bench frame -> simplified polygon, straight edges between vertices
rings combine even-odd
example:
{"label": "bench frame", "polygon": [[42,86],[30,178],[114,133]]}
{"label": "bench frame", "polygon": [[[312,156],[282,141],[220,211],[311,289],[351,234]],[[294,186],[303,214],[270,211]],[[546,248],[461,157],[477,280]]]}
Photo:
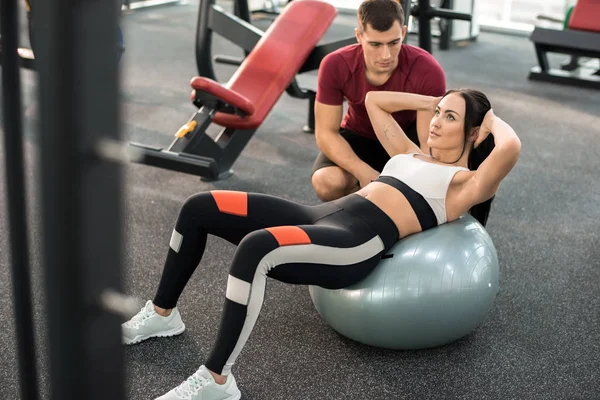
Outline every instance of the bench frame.
{"label": "bench frame", "polygon": [[572,69],[568,68],[559,69],[551,68],[547,57],[547,53],[556,53],[570,55],[575,59],[581,57],[600,58],[600,33],[574,30],[561,30],[536,27],[529,38],[534,44],[539,65],[532,68],[528,76],[529,80],[549,82],[588,88],[600,89],[600,77],[594,69],[581,66]]}
{"label": "bench frame", "polygon": [[247,144],[253,136],[256,130],[244,130],[222,127],[214,138],[208,135],[206,131],[212,123],[213,116],[223,104],[209,103],[201,106],[184,127],[189,126],[194,128],[183,132],[185,135],[175,138],[167,149],[134,142],[129,143],[129,156],[132,161],[147,165],[194,175],[201,176],[204,181],[213,181],[226,179],[234,173],[231,168]]}

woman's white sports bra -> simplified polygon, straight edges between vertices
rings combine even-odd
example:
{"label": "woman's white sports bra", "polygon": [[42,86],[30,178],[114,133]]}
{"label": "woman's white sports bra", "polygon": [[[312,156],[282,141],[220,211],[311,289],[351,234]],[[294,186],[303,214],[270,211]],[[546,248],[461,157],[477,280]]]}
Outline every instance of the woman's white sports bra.
{"label": "woman's white sports bra", "polygon": [[425,161],[413,156],[417,153],[397,154],[388,161],[381,172],[380,176],[388,176],[399,180],[408,186],[423,197],[432,209],[437,219],[438,225],[447,222],[446,207],[445,202],[448,188],[455,174],[460,171],[469,171],[468,168],[456,166],[449,166],[437,164]]}

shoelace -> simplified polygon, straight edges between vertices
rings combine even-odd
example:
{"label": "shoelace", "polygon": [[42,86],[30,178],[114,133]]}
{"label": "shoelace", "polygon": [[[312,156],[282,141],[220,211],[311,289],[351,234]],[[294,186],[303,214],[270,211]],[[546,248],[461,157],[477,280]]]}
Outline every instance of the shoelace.
{"label": "shoelace", "polygon": [[196,372],[192,375],[178,387],[175,390],[175,394],[179,397],[183,399],[190,399],[192,395],[197,395],[202,388],[210,383],[210,380],[198,374],[198,372]]}
{"label": "shoelace", "polygon": [[145,320],[152,316],[156,312],[148,304],[142,308],[133,318],[125,323],[125,326],[136,329],[141,325],[145,324]]}

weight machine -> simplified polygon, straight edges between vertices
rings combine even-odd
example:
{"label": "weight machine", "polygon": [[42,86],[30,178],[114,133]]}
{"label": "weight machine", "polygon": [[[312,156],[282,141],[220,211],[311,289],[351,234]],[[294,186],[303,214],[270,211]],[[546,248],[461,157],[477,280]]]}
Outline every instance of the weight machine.
{"label": "weight machine", "polygon": [[[565,20],[563,30],[536,27],[529,38],[533,42],[538,62],[538,66],[533,67],[530,71],[528,78],[530,80],[556,83],[588,88],[600,89],[600,69],[596,67],[591,67],[581,62],[581,58],[588,58],[592,60],[600,60],[600,24],[598,18],[600,14],[600,3],[596,0],[579,0]],[[571,56],[571,61],[560,68],[551,68],[547,55],[549,53],[557,53]]]}
{"label": "weight machine", "polygon": [[[223,8],[215,5],[215,0],[201,1],[198,17],[196,44],[196,62],[199,75],[217,81],[214,70],[213,62],[237,66],[241,65],[245,58],[235,58],[222,55],[213,56],[212,47],[212,34],[216,33],[242,48],[246,56],[250,53],[257,43],[263,36],[265,32],[253,25],[251,19],[251,14],[247,0],[235,0],[233,13],[226,12]],[[322,59],[328,54],[342,47],[356,43],[356,39],[354,35],[343,39],[319,45],[314,48],[298,72],[302,73],[317,70]],[[308,109],[308,120],[304,132],[314,132],[314,107],[316,92],[312,89],[302,88],[295,76],[285,90],[291,97],[309,100]]]}

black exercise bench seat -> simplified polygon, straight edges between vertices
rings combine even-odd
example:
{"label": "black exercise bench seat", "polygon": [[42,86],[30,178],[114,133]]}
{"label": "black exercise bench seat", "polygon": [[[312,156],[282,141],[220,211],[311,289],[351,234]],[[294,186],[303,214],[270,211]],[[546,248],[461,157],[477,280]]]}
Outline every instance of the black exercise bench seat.
{"label": "black exercise bench seat", "polygon": [[597,69],[581,66],[571,71],[565,69],[551,68],[546,53],[555,53],[571,55],[576,61],[580,56],[595,59],[600,59],[600,23],[596,17],[600,8],[600,3],[595,3],[591,1],[579,0],[569,22],[569,29],[563,30],[536,27],[529,38],[534,44],[539,65],[531,69],[528,79],[533,80],[567,84],[582,87],[600,89],[600,77]]}
{"label": "black exercise bench seat", "polygon": [[600,33],[592,32],[567,30],[563,31],[559,30],[536,27],[532,33],[531,40],[534,44],[539,65],[531,69],[529,76],[529,80],[534,80],[567,84],[584,87],[600,89],[600,76],[594,75],[595,71],[586,71],[582,68],[573,72],[567,71],[560,69],[550,68],[547,56],[547,53],[555,53],[566,54],[578,57],[600,58]]}

